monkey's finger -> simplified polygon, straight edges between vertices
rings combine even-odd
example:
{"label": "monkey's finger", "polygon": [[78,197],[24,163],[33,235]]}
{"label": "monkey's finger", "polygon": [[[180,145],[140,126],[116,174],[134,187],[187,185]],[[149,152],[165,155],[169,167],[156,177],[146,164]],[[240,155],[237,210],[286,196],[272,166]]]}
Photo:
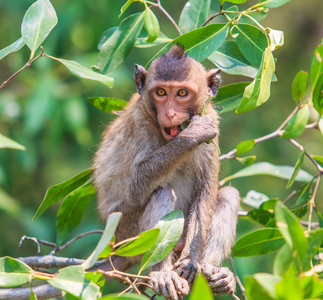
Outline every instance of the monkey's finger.
{"label": "monkey's finger", "polygon": [[163,295],[166,299],[168,297],[169,299],[169,294],[167,288],[166,289],[166,284],[164,279],[163,276],[160,276],[158,282],[159,288],[162,296]]}
{"label": "monkey's finger", "polygon": [[167,291],[168,291],[167,296],[174,300],[178,300],[177,290],[176,292],[176,290],[171,276],[167,276],[166,280],[165,280]]}
{"label": "monkey's finger", "polygon": [[227,277],[229,275],[224,273],[220,272],[218,273],[217,273],[211,276],[211,281],[214,282]]}
{"label": "monkey's finger", "polygon": [[196,273],[197,272],[193,271],[189,274],[189,278],[187,280],[189,284],[192,284],[193,283],[195,279]]}
{"label": "monkey's finger", "polygon": [[178,276],[177,274],[173,274],[172,276],[172,280],[177,291],[181,291],[180,292],[183,297],[186,297],[188,295],[189,291],[189,286],[186,280],[179,277]]}
{"label": "monkey's finger", "polygon": [[158,282],[157,278],[153,277],[152,279],[151,277],[150,284],[151,286],[152,284],[153,290],[154,290],[156,294],[160,296],[161,295],[161,291],[160,291]]}

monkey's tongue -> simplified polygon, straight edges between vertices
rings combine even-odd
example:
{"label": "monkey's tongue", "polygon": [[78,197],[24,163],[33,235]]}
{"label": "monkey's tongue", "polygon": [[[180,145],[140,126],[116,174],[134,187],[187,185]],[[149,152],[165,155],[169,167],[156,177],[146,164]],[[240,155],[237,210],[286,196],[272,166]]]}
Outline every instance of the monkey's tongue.
{"label": "monkey's tongue", "polygon": [[170,135],[174,137],[179,133],[179,129],[178,126],[173,126],[175,127],[170,127]]}

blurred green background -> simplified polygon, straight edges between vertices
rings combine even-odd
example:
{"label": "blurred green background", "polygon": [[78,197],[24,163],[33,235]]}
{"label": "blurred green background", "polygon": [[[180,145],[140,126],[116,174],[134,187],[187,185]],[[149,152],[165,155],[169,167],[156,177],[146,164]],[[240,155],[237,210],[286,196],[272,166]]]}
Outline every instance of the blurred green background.
{"label": "blurred green background", "polygon": [[[107,96],[126,100],[136,91],[133,79],[134,63],[145,64],[157,52],[158,48],[134,49],[123,65],[110,74],[115,80],[115,86],[112,90],[99,83],[76,78],[63,66],[45,57],[40,59],[10,82],[0,93],[0,132],[26,146],[27,151],[0,149],[0,256],[9,255],[14,257],[36,255],[37,246],[28,240],[21,248],[17,248],[21,235],[33,236],[50,241],[55,241],[55,219],[58,206],[53,206],[35,221],[31,219],[49,187],[64,180],[89,167],[105,126],[113,117],[100,111],[89,104],[86,97]],[[323,0],[291,0],[287,5],[271,10],[262,25],[285,32],[285,45],[273,53],[278,60],[276,73],[279,81],[272,84],[270,101],[259,108],[239,115],[233,112],[221,115],[221,152],[225,153],[233,149],[241,141],[262,136],[275,130],[295,107],[291,92],[292,80],[299,70],[309,71],[313,53],[323,37]],[[59,19],[58,24],[44,43],[45,53],[58,57],[77,61],[88,67],[95,64],[98,42],[103,31],[119,24],[118,14],[125,1],[101,0],[81,0],[75,1],[51,0]],[[19,38],[22,17],[34,0],[0,0],[0,50]],[[301,152],[286,141],[278,138],[257,145],[249,154],[257,156],[257,161],[266,161],[282,165],[294,165]],[[272,197],[284,198],[294,189],[286,190],[286,181],[268,177],[251,177],[231,182],[244,195],[253,189]],[[259,257],[237,259],[236,267],[240,275],[251,274],[255,272],[271,272],[273,254]],[[30,54],[29,49],[25,47],[0,61],[0,84],[27,62]],[[59,255],[84,258],[90,254],[99,237],[91,236],[78,241]],[[298,140],[312,154],[323,155],[323,138],[319,131],[306,131]],[[103,222],[98,220],[95,201],[92,202],[75,234],[93,229],[103,228]],[[186,1],[173,1],[163,0],[164,8],[178,21],[180,12]],[[222,162],[221,178],[231,174],[243,167],[236,160]],[[170,37],[176,37],[176,31],[163,15],[155,11],[161,22],[161,31]],[[239,219],[238,236],[242,235],[257,225],[245,219]],[[223,85],[247,79],[223,74]],[[128,14],[144,7],[136,2],[129,10]],[[303,168],[310,172],[315,171],[307,159]],[[46,254],[51,250],[43,245],[41,255]],[[321,185],[317,199],[323,199],[323,189]],[[212,0],[212,7],[215,12],[219,3]],[[248,7],[256,1],[248,0]],[[322,212],[323,205],[318,203]]]}

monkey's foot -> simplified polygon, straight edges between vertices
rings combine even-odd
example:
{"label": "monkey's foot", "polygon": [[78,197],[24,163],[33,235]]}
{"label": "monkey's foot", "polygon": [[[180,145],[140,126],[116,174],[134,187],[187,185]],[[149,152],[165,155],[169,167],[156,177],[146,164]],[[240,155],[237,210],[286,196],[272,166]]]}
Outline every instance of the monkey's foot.
{"label": "monkey's foot", "polygon": [[153,289],[156,294],[160,296],[164,296],[168,300],[181,300],[188,295],[189,291],[189,286],[186,280],[178,276],[177,272],[172,271],[164,272],[158,271],[156,272],[151,272],[149,275],[151,279],[148,283]]}
{"label": "monkey's foot", "polygon": [[228,268],[222,267],[218,268],[213,266],[209,264],[207,264],[202,267],[202,272],[205,276],[208,281],[213,293],[222,295],[225,294],[233,294],[235,291],[236,284],[235,280],[234,275]]}

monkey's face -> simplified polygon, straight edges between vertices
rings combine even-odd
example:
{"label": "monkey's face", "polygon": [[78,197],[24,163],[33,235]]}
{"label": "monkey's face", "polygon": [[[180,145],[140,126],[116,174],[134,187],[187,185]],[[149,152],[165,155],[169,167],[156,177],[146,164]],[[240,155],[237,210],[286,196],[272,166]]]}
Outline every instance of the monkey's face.
{"label": "monkey's face", "polygon": [[157,112],[157,119],[164,137],[168,141],[170,141],[180,133],[181,129],[180,125],[191,117],[193,109],[192,108],[196,107],[198,90],[196,83],[190,82],[180,82],[170,81],[168,82],[163,82],[156,84],[149,89],[150,94],[150,98],[153,102]]}

